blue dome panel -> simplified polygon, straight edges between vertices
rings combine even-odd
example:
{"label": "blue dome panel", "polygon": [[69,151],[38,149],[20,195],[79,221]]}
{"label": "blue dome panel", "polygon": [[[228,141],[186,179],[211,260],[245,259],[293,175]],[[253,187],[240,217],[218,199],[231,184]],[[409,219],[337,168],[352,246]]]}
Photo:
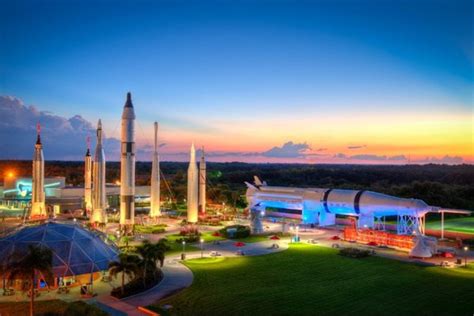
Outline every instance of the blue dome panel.
{"label": "blue dome panel", "polygon": [[0,239],[0,265],[6,263],[10,259],[10,254],[20,252],[26,251],[29,245],[35,245],[40,244],[53,250],[53,271],[56,276],[78,275],[107,269],[109,262],[117,260],[118,254],[118,248],[103,241],[104,235],[95,233],[75,224],[61,224],[53,222],[49,222],[41,225],[26,227],[4,238]]}

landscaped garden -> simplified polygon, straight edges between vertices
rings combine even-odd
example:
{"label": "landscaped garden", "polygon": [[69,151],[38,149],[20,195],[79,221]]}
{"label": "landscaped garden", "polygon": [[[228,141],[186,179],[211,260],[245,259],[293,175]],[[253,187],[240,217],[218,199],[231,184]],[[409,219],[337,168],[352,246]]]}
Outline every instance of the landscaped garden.
{"label": "landscaped garden", "polygon": [[362,258],[350,258],[338,255],[339,250],[303,244],[292,244],[289,249],[283,252],[262,256],[250,257],[197,259],[186,261],[186,265],[193,271],[194,279],[192,286],[175,295],[150,307],[159,309],[163,304],[172,304],[171,314],[184,315],[313,315],[317,314],[342,315],[472,315],[474,308],[472,296],[474,292],[474,270],[465,268],[449,269],[437,267],[426,267],[373,256]]}
{"label": "landscaped garden", "polygon": [[157,224],[155,225],[135,225],[134,228],[134,232],[140,234],[157,234],[165,232],[167,225],[165,224]]}

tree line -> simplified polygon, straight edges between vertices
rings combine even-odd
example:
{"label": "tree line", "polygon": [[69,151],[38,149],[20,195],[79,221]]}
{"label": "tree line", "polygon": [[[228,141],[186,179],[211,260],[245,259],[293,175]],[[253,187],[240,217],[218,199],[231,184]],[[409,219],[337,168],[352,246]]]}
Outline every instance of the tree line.
{"label": "tree line", "polygon": [[[246,188],[244,181],[252,182],[255,174],[270,185],[302,187],[310,187],[356,189],[364,189],[402,197],[422,199],[430,205],[443,207],[474,210],[474,165],[404,165],[400,166],[390,165],[320,165],[298,164],[252,164],[236,162],[226,163],[215,163],[207,162],[208,198],[215,203],[225,203],[230,206],[241,207],[245,205],[244,195]],[[160,166],[164,177],[161,182],[163,199],[171,198],[180,202],[186,198],[186,175],[188,164],[183,162],[162,162]],[[67,185],[78,186],[83,185],[84,163],[79,161],[46,161],[45,166],[46,177],[59,176],[65,176]],[[17,176],[31,177],[31,161],[5,161],[0,161],[0,175],[12,172]],[[136,162],[136,185],[150,185],[151,162]],[[120,179],[120,162],[107,162],[107,182],[113,183]]]}

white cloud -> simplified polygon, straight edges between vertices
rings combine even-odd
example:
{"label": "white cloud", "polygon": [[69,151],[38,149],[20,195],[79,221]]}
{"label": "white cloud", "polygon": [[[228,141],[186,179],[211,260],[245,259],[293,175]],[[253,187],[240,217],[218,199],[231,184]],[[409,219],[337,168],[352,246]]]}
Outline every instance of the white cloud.
{"label": "white cloud", "polygon": [[280,147],[276,146],[267,151],[263,152],[262,155],[266,157],[283,158],[300,158],[306,156],[306,151],[310,149],[309,145],[305,143],[293,143],[291,140]]}
{"label": "white cloud", "polygon": [[[46,160],[82,160],[86,150],[86,139],[89,135],[93,147],[95,143],[95,125],[78,115],[68,118],[62,117],[49,112],[39,110],[33,106],[26,106],[21,99],[9,96],[0,96],[0,140],[0,159],[31,159],[33,153],[36,136],[36,126],[39,122],[41,126],[41,136]],[[119,151],[119,140],[112,138],[104,138],[104,148],[106,152],[106,157],[112,157]]]}

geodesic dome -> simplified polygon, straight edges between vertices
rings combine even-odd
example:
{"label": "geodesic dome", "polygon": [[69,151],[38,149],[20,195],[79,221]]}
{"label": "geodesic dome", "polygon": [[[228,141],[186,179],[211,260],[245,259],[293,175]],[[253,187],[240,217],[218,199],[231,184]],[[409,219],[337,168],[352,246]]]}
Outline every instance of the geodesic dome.
{"label": "geodesic dome", "polygon": [[41,245],[50,248],[53,253],[53,272],[55,276],[63,276],[78,275],[95,272],[108,269],[109,262],[117,259],[119,251],[113,244],[107,244],[104,237],[75,224],[63,224],[51,222],[35,226],[28,226],[4,238],[0,239],[0,264],[4,264],[10,257],[10,255],[16,252],[23,253],[27,250],[29,245]]}

